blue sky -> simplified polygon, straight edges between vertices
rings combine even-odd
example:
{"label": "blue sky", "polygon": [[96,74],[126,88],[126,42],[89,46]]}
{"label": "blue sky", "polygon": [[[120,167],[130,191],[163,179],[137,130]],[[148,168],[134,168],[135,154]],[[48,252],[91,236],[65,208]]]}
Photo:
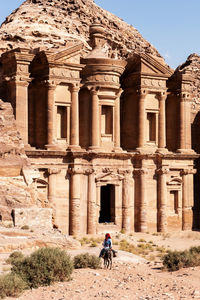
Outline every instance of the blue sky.
{"label": "blue sky", "polygon": [[[119,0],[95,0],[95,3],[118,16],[128,23],[134,26],[143,36],[146,39],[155,46],[171,67],[175,68],[186,60],[187,56],[192,53],[196,53],[200,54],[200,0]],[[0,23],[2,23],[7,15],[8,15],[24,1],[22,0],[8,0],[1,3]]]}

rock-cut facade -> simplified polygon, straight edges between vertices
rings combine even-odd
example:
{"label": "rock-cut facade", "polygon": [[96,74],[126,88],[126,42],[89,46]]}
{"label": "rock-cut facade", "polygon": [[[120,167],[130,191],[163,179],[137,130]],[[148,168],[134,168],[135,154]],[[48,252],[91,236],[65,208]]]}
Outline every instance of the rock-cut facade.
{"label": "rock-cut facade", "polygon": [[[27,164],[25,169],[21,168],[27,186],[34,185],[34,197],[39,199],[40,213],[42,208],[52,213],[52,224],[66,234],[74,235],[85,234],[93,234],[110,230],[130,232],[136,231],[145,232],[163,232],[175,230],[189,230],[195,226],[195,216],[199,216],[194,205],[194,188],[195,161],[198,157],[192,146],[191,123],[192,90],[193,78],[187,71],[172,71],[161,59],[146,53],[134,51],[126,57],[120,57],[118,51],[108,51],[104,25],[95,21],[90,27],[90,50],[85,51],[85,44],[80,41],[69,41],[62,50],[55,51],[20,47],[3,52],[0,59],[0,99],[12,105],[17,127],[24,144]],[[10,167],[3,166],[6,172],[0,172],[1,177],[9,175]],[[20,174],[18,166],[16,175],[12,168],[11,178]],[[23,212],[13,214],[19,219]],[[30,214],[25,221],[32,223]],[[34,172],[27,169],[31,166]],[[38,206],[36,199],[33,205]]]}

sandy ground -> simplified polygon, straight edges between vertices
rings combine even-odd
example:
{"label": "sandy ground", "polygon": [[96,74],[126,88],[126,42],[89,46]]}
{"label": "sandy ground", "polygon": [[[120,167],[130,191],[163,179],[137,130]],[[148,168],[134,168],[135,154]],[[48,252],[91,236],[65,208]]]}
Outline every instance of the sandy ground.
{"label": "sandy ground", "polygon": [[[114,258],[112,270],[98,269],[99,270],[86,269],[74,270],[71,280],[67,282],[57,283],[50,287],[43,287],[27,291],[18,298],[4,298],[7,300],[67,300],[102,299],[137,299],[141,300],[184,299],[188,300],[193,299],[200,299],[200,267],[184,269],[174,272],[168,272],[160,270],[162,265],[158,258],[151,262],[145,259],[127,252],[122,251],[118,251],[117,258]],[[164,235],[135,233],[131,236],[126,236],[123,234],[117,235],[117,239],[126,239],[133,243],[137,243],[140,240],[150,241],[159,246],[163,246],[168,249],[184,250],[196,245],[200,246],[200,232],[184,232],[182,233],[173,233]],[[96,247],[83,246],[73,250],[67,250],[73,256],[79,253],[87,252],[98,255],[100,248],[100,244]],[[4,273],[6,268],[5,260],[9,253],[0,253],[0,259],[1,273]],[[23,249],[24,253],[29,249]]]}

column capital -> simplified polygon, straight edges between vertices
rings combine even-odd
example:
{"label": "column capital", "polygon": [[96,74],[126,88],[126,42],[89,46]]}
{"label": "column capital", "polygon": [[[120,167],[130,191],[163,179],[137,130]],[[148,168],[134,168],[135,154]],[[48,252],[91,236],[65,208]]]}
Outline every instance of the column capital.
{"label": "column capital", "polygon": [[82,168],[69,168],[67,171],[68,174],[73,175],[84,174],[84,172]]}
{"label": "column capital", "polygon": [[136,169],[133,171],[133,175],[135,176],[139,176],[143,175],[148,174],[148,169],[144,168],[140,169]]}
{"label": "column capital", "polygon": [[148,93],[149,92],[145,89],[137,89],[136,92],[139,98],[141,99],[142,97],[142,99],[146,97]]}
{"label": "column capital", "polygon": [[157,169],[156,172],[157,175],[161,175],[168,174],[169,173],[169,169],[167,168],[159,168],[161,169]]}
{"label": "column capital", "polygon": [[180,171],[180,175],[183,176],[185,175],[196,174],[197,170],[193,169],[184,169]]}
{"label": "column capital", "polygon": [[46,80],[44,82],[48,89],[49,90],[55,90],[56,86],[57,86],[55,82],[54,81]]}
{"label": "column capital", "polygon": [[177,95],[180,99],[180,102],[191,102],[190,94],[187,92],[179,92],[181,93],[177,93]]}
{"label": "column capital", "polygon": [[98,92],[100,88],[98,87],[91,87],[89,90],[92,95],[98,95]]}
{"label": "column capital", "polygon": [[161,91],[163,92],[159,92],[157,95],[159,101],[165,101],[167,98],[167,92],[165,91]]}
{"label": "column capital", "polygon": [[93,169],[86,169],[84,172],[85,175],[90,175],[95,173],[95,170]]}
{"label": "column capital", "polygon": [[61,169],[55,168],[49,168],[48,171],[49,176],[50,175],[54,174],[55,175],[60,173],[61,171]]}
{"label": "column capital", "polygon": [[78,83],[73,83],[72,85],[71,83],[70,89],[71,87],[71,92],[79,92],[80,88],[80,84]]}

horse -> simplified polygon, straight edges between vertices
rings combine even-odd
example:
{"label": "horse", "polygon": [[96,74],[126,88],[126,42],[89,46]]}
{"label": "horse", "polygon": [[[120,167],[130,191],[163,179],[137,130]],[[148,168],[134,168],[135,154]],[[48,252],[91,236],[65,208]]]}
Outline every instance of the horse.
{"label": "horse", "polygon": [[108,270],[109,266],[111,270],[112,266],[112,263],[113,253],[111,249],[107,249],[109,250],[106,250],[103,257],[104,261],[104,268],[107,268]]}

